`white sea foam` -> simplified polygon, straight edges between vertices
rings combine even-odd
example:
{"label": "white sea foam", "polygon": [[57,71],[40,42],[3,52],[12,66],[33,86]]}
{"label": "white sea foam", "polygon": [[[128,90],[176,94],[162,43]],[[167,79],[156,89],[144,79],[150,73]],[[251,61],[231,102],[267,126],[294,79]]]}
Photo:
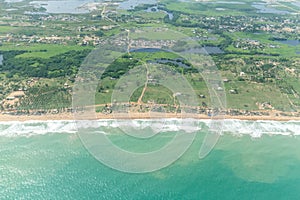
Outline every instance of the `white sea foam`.
{"label": "white sea foam", "polygon": [[231,120],[224,120],[223,127],[223,132],[228,133],[239,135],[250,135],[253,137],[260,137],[264,134],[275,135],[300,135],[300,121],[289,121],[285,122],[277,121],[251,121]]}
{"label": "white sea foam", "polygon": [[1,122],[0,125],[0,136],[7,136],[11,137],[20,136],[24,136],[41,135],[49,133],[75,133],[76,131],[75,123],[72,121],[28,121],[24,122]]}
{"label": "white sea foam", "polygon": [[165,132],[170,132],[183,131],[190,133],[198,131],[200,134],[203,127],[214,129],[221,130],[223,134],[244,135],[249,135],[253,137],[260,137],[264,134],[273,135],[300,135],[300,121],[291,121],[287,122],[273,121],[253,121],[231,120],[226,120],[216,123],[216,121],[208,120],[182,119],[158,119],[148,120],[142,119],[144,120],[109,120],[87,121],[37,121],[15,122],[0,122],[0,136],[6,136],[10,137],[21,136],[28,136],[45,134],[50,133],[76,133],[79,128],[84,128],[105,132],[103,128],[109,128],[114,129],[119,128],[125,132],[129,130],[135,130],[152,129],[154,133]]}

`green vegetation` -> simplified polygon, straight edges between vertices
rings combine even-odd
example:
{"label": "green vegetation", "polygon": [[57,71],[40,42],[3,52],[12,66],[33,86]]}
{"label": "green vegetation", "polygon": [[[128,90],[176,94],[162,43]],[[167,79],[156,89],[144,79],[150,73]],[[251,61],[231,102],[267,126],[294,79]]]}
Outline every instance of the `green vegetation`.
{"label": "green vegetation", "polygon": [[0,67],[0,71],[5,72],[7,77],[10,78],[16,75],[25,77],[29,78],[30,77],[34,77],[53,78],[69,76],[75,76],[80,66],[82,61],[83,61],[90,51],[89,50],[77,51],[72,50],[66,53],[60,54],[59,55],[47,58],[31,57],[24,57],[20,56],[29,51],[8,51],[2,52],[5,63]]}
{"label": "green vegetation", "polygon": [[21,54],[16,57],[17,58],[48,58],[71,51],[78,51],[86,49],[92,49],[89,47],[75,46],[65,45],[45,44],[26,44],[18,45],[6,44],[2,44],[2,46],[0,46],[0,52],[13,51],[23,51],[25,52]]}
{"label": "green vegetation", "polygon": [[[87,14],[24,14],[25,11],[36,12],[44,12],[43,8],[34,8],[28,5],[28,1],[13,3],[0,2],[0,55],[3,59],[0,69],[0,100],[4,100],[13,91],[24,90],[25,95],[18,103],[5,107],[2,101],[2,110],[16,110],[20,111],[41,110],[52,113],[53,109],[65,110],[70,108],[72,88],[79,68],[84,60],[94,47],[101,46],[104,39],[116,35],[125,30],[140,29],[129,34],[132,39],[142,39],[162,41],[167,40],[174,42],[173,50],[181,50],[185,44],[178,41],[186,35],[196,40],[200,46],[217,48],[224,53],[210,54],[222,76],[225,86],[224,90],[227,96],[228,108],[244,110],[262,110],[299,111],[300,102],[299,65],[299,45],[284,44],[284,41],[300,41],[300,33],[297,27],[299,23],[299,8],[288,2],[278,2],[274,5],[266,4],[265,7],[290,12],[290,14],[283,15],[275,13],[261,13],[253,6],[254,0],[244,0],[237,2],[218,2],[214,1],[204,2],[180,2],[176,0],[162,0],[156,5],[141,5],[129,10],[117,10],[115,5],[106,5],[106,18],[101,17],[103,5]],[[167,66],[184,76],[189,82],[198,97],[199,106],[204,109],[210,108],[211,104],[210,95],[202,75],[186,60],[174,53],[163,51],[133,52],[123,55],[108,66],[101,79],[95,95],[98,113],[108,109],[105,104],[113,103],[111,97],[115,87],[124,74],[137,67],[153,63]],[[132,103],[140,100],[145,104],[160,104],[162,109],[172,112],[178,111],[178,102],[170,90],[160,85],[159,80],[154,83],[145,84],[134,91],[131,97]],[[164,32],[147,31],[149,27],[158,29],[165,28]],[[15,7],[16,11],[4,11]],[[139,108],[142,112],[151,108]]]}
{"label": "green vegetation", "polygon": [[50,85],[47,85],[43,86],[36,86],[29,89],[26,93],[26,98],[22,99],[21,103],[18,107],[18,110],[22,111],[37,110],[43,110],[44,112],[48,112],[55,109],[64,111],[67,108],[71,107],[71,95],[67,88],[62,88],[58,89],[58,87],[53,85],[49,86]]}
{"label": "green vegetation", "polygon": [[14,27],[8,26],[1,26],[0,24],[0,33],[7,33],[12,32],[16,29]]}

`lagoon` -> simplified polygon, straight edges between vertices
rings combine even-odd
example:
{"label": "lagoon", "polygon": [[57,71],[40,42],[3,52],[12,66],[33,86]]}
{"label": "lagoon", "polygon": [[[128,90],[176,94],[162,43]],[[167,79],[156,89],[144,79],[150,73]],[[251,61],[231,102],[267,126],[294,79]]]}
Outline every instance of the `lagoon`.
{"label": "lagoon", "polygon": [[33,5],[38,8],[42,7],[45,8],[47,13],[60,14],[66,13],[67,14],[82,14],[87,13],[90,11],[88,10],[83,8],[79,8],[83,5],[87,3],[94,2],[91,0],[75,0],[67,1],[69,0],[65,0],[63,1],[33,1],[29,3],[32,5]]}
{"label": "lagoon", "polygon": [[292,4],[300,8],[300,2],[293,2]]}
{"label": "lagoon", "polygon": [[280,10],[274,9],[276,8],[266,7],[269,5],[265,3],[256,3],[258,2],[254,3],[253,2],[252,7],[253,7],[257,9],[258,9],[257,13],[276,14],[290,14],[290,12],[288,11]]}
{"label": "lagoon", "polygon": [[300,45],[300,41],[298,40],[279,40],[277,41],[283,44],[286,44],[290,46],[296,46]]}
{"label": "lagoon", "polygon": [[10,3],[14,3],[23,2],[25,0],[6,0],[3,2]]}

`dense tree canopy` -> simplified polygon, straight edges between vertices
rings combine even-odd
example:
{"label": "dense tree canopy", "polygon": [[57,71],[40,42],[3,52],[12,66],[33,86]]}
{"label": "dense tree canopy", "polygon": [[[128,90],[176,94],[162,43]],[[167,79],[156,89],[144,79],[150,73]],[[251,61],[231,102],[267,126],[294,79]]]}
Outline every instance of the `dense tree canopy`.
{"label": "dense tree canopy", "polygon": [[27,77],[36,77],[53,78],[66,76],[70,76],[76,74],[82,62],[91,50],[73,51],[75,50],[48,58],[20,58],[16,59],[16,56],[24,53],[27,51],[8,51],[2,52],[4,59],[3,65],[0,67],[0,71],[5,72],[7,77],[11,77],[16,74],[21,75]]}

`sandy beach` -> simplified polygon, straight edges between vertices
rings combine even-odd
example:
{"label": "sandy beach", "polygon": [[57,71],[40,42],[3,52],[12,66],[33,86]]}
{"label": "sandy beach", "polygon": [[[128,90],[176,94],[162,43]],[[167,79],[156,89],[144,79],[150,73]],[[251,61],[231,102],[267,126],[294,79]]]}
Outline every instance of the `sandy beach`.
{"label": "sandy beach", "polygon": [[174,118],[181,118],[204,119],[228,119],[247,120],[251,120],[284,121],[300,121],[300,117],[286,116],[277,116],[273,114],[266,116],[248,116],[238,115],[240,116],[223,115],[212,117],[202,114],[192,114],[183,116],[179,113],[120,113],[116,113],[108,114],[98,113],[94,116],[81,114],[67,113],[60,113],[56,114],[32,115],[18,115],[0,114],[0,122],[14,121],[18,121],[22,122],[27,121],[37,121],[60,120],[90,120],[113,119],[151,119]]}

